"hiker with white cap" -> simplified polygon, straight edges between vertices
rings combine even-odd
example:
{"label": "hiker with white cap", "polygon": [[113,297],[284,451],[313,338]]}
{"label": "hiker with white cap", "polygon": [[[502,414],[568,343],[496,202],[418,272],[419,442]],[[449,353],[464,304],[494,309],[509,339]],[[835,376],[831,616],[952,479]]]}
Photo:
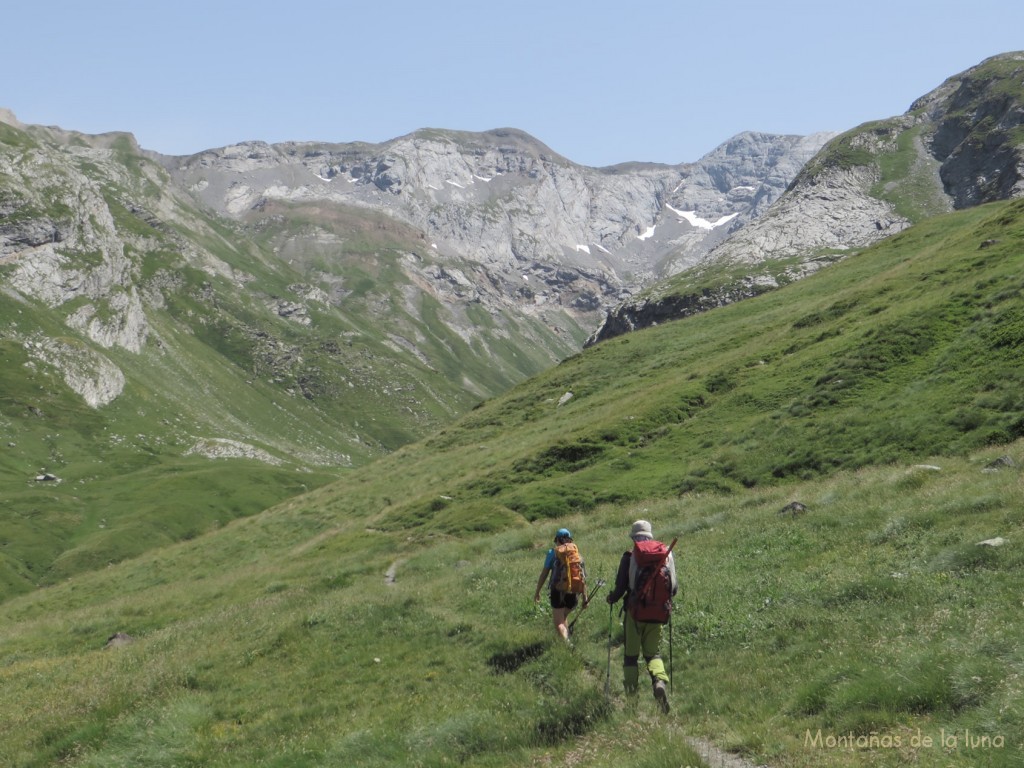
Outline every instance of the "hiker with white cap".
{"label": "hiker with white cap", "polygon": [[569,641],[569,629],[566,622],[569,613],[577,606],[581,595],[583,599],[583,608],[587,608],[586,579],[585,566],[570,531],[561,527],[555,534],[554,547],[548,550],[543,567],[538,580],[534,597],[535,602],[540,602],[540,594],[544,584],[550,574],[550,601],[554,625],[558,633],[564,640]]}
{"label": "hiker with white cap", "polygon": [[668,713],[669,707],[667,687],[669,680],[660,652],[663,625],[669,621],[673,598],[678,589],[672,547],[654,539],[650,522],[638,519],[631,527],[630,536],[634,543],[633,550],[624,552],[620,560],[614,589],[606,598],[610,606],[625,596],[623,679],[626,695],[636,697],[639,686],[639,656],[643,654],[652,683],[653,695],[663,712]]}

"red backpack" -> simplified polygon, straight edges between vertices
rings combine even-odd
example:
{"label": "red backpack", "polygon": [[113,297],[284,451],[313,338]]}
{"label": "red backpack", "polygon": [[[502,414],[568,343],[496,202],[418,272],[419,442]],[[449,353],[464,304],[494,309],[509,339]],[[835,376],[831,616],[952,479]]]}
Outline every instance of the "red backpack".
{"label": "red backpack", "polygon": [[664,624],[668,622],[672,608],[672,585],[667,560],[672,548],[659,541],[636,541],[632,555],[636,568],[635,582],[629,596],[628,607],[629,612],[635,621]]}

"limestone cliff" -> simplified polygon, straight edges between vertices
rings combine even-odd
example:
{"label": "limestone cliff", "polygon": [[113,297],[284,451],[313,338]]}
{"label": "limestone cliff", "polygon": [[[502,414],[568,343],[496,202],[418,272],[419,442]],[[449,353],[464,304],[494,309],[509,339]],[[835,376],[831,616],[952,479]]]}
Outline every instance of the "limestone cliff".
{"label": "limestone cliff", "polygon": [[698,162],[674,166],[632,163],[597,169],[576,165],[520,131],[507,129],[478,133],[425,130],[378,145],[296,143],[272,145],[250,142],[181,158],[160,158],[175,179],[212,209],[241,221],[256,222],[269,204],[276,215],[284,215],[282,204],[309,209],[315,205],[325,218],[332,207],[354,207],[385,214],[418,230],[434,253],[476,263],[483,280],[524,312],[542,304],[564,307],[578,315],[582,325],[594,327],[603,310],[642,287],[698,261],[710,248],[767,210],[829,135],[798,137],[748,133],[735,137]]}

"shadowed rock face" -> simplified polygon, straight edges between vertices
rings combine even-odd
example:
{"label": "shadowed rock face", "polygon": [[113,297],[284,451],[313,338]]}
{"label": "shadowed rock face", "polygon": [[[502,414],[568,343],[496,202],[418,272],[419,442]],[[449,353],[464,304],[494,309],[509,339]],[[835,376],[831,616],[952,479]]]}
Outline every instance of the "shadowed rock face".
{"label": "shadowed rock face", "polygon": [[757,295],[761,291],[752,286],[746,287],[738,286],[733,288],[716,291],[705,290],[698,293],[671,296],[656,300],[624,303],[608,314],[605,322],[599,330],[587,341],[585,346],[590,346],[601,341],[639,329],[682,318],[720,306]]}
{"label": "shadowed rock face", "polygon": [[[949,79],[939,88],[915,102],[910,111],[924,112],[935,127],[929,143],[930,152],[941,164],[939,174],[956,209],[1024,195],[1024,143],[1018,138],[1024,121],[1024,105],[1021,100],[1021,84],[1024,80],[1024,53],[1018,52],[992,58],[958,76]],[[1006,87],[1016,81],[1016,88]]]}

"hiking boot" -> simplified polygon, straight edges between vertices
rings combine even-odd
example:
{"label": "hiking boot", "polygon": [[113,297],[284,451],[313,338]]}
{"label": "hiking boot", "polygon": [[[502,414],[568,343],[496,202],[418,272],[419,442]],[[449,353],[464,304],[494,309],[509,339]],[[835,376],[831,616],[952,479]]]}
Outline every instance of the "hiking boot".
{"label": "hiking boot", "polygon": [[653,684],[653,695],[657,702],[663,713],[668,714],[670,710],[665,682],[661,680],[656,680]]}

